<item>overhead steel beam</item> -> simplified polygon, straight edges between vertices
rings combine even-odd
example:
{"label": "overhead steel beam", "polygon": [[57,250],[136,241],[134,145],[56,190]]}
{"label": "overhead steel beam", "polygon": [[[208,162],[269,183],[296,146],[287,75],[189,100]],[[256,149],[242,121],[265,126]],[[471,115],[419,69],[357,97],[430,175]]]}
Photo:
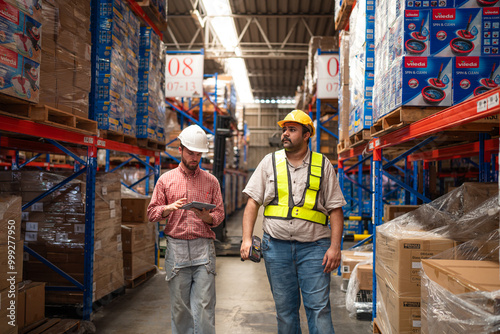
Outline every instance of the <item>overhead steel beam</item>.
{"label": "overhead steel beam", "polygon": [[[207,15],[202,17],[212,18],[227,17],[246,19],[256,18],[275,19],[277,18],[282,19],[293,19],[300,18],[304,19],[313,18],[334,18],[334,14],[233,14],[229,15],[221,15],[213,16]],[[192,19],[191,13],[186,13],[184,14],[178,14],[168,15],[166,20],[173,19]]]}

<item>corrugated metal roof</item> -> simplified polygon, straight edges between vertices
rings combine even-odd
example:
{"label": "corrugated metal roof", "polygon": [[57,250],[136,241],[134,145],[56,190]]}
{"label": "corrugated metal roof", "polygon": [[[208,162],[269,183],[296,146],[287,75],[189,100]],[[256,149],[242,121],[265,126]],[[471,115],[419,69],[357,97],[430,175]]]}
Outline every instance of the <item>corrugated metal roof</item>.
{"label": "corrugated metal roof", "polygon": [[[254,97],[259,98],[276,98],[284,96],[294,96],[297,86],[302,84],[307,63],[309,42],[312,36],[334,36],[334,0],[313,0],[309,1],[289,0],[268,1],[264,0],[229,0],[237,32],[240,42],[239,46],[246,64]],[[205,73],[210,74],[223,71],[220,59],[235,55],[226,52],[214,39],[210,32],[204,30],[210,25],[205,23],[203,30],[195,16],[190,14],[197,9],[207,23],[214,17],[208,17],[198,1],[174,0],[168,0],[168,26],[165,38],[169,50],[194,50],[205,49]]]}

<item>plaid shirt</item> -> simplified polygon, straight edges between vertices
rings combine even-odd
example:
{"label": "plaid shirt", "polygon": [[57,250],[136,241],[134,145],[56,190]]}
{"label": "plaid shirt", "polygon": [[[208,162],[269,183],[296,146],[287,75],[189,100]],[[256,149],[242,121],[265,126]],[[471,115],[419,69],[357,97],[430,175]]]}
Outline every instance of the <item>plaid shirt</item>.
{"label": "plaid shirt", "polygon": [[167,223],[164,231],[166,235],[176,239],[190,240],[198,238],[204,238],[215,239],[215,233],[210,229],[219,225],[225,217],[222,196],[219,183],[216,177],[206,171],[197,168],[194,174],[188,174],[180,166],[161,175],[155,187],[148,209],[148,217],[150,222],[155,222],[166,219],[161,215],[167,205],[173,203],[183,197],[187,198],[186,204],[195,201],[214,204],[217,206],[209,212],[213,219],[213,225],[206,224],[190,210],[178,210],[171,212],[167,218]]}

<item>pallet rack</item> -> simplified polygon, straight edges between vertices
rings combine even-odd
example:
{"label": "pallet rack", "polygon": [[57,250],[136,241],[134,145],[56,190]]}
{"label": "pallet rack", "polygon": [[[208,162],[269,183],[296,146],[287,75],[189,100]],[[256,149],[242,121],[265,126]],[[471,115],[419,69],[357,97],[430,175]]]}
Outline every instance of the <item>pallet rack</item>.
{"label": "pallet rack", "polygon": [[[431,201],[426,195],[426,186],[422,194],[418,192],[416,180],[413,185],[409,185],[393,176],[384,169],[394,166],[400,160],[405,159],[407,163],[411,163],[415,166],[420,161],[424,162],[423,176],[426,180],[428,173],[428,166],[431,161],[459,158],[467,158],[479,154],[479,182],[494,181],[498,172],[496,162],[491,166],[492,156],[496,161],[499,150],[499,138],[492,139],[488,138],[488,134],[480,134],[477,142],[456,145],[417,153],[417,151],[435,139],[437,134],[446,130],[455,129],[481,119],[494,116],[500,113],[500,88],[496,88],[462,103],[453,106],[417,121],[407,126],[373,139],[368,144],[349,148],[339,153],[339,177],[342,185],[344,174],[344,164],[347,160],[357,157],[366,151],[372,154],[367,158],[371,159],[372,199],[372,221],[375,228],[382,224],[383,210],[383,201],[382,176],[388,177],[399,185],[407,192],[414,196],[414,203],[418,197],[425,203]],[[412,141],[417,143],[410,149],[384,165],[383,149],[397,148]],[[375,273],[376,231],[372,235],[374,248],[373,275],[373,318],[376,319],[376,277]],[[405,178],[408,182],[407,173]]]}
{"label": "pallet rack", "polygon": [[[85,173],[86,177],[85,238],[84,255],[84,280],[83,285],[27,246],[23,250],[43,263],[75,285],[72,287],[47,287],[48,290],[69,291],[84,291],[82,320],[90,320],[92,311],[93,281],[94,225],[95,186],[97,167],[97,149],[103,149],[124,152],[133,155],[142,155],[155,158],[155,165],[148,167],[154,170],[155,182],[159,177],[160,169],[159,160],[160,152],[142,148],[101,138],[95,135],[88,135],[27,120],[0,115],[0,131],[7,133],[1,137],[0,146],[12,150],[21,150],[47,152],[64,152],[75,159],[75,173],[43,194],[23,206],[23,211],[65,184]],[[47,143],[42,143],[28,139],[19,139],[14,137],[21,134],[35,139],[44,138]],[[13,165],[14,169],[22,166]],[[81,159],[80,156],[86,156],[86,159]]]}

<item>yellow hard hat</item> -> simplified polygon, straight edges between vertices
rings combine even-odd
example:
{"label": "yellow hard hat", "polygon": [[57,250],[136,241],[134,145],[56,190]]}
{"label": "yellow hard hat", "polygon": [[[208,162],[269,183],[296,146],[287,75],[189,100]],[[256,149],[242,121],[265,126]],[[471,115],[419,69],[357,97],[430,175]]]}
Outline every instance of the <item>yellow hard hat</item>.
{"label": "yellow hard hat", "polygon": [[315,128],[313,123],[309,115],[302,111],[297,109],[298,110],[294,110],[287,114],[285,118],[281,121],[277,122],[280,127],[283,127],[284,123],[289,122],[293,122],[301,124],[309,128],[311,132],[311,137],[314,136],[315,132]]}

